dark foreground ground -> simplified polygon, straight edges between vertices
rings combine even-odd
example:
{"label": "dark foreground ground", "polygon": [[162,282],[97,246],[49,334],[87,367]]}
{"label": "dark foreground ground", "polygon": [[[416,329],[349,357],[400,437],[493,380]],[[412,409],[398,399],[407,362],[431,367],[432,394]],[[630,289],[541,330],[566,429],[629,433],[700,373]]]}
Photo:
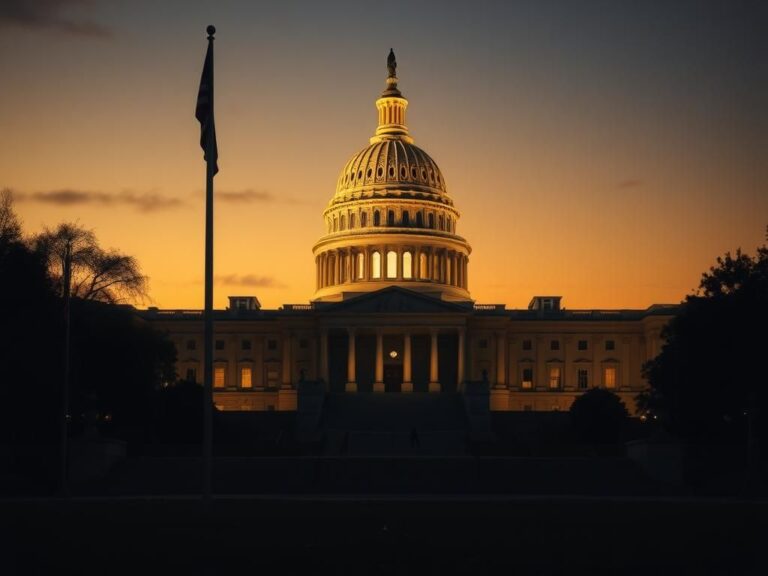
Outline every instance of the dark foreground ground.
{"label": "dark foreground ground", "polygon": [[349,497],[337,496],[298,498],[243,497],[219,498],[207,505],[197,499],[79,499],[67,501],[48,499],[0,501],[1,573],[7,576],[19,574],[355,574],[631,574],[762,575],[768,573],[768,505],[765,501],[546,497]]}

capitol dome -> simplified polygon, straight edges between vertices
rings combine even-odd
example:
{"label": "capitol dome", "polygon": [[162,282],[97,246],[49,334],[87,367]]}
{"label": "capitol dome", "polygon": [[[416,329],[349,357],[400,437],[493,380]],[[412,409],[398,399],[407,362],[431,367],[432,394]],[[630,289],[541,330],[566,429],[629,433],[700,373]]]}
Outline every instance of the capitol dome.
{"label": "capitol dome", "polygon": [[456,224],[460,216],[447,192],[444,178],[436,162],[413,142],[405,121],[408,102],[397,87],[395,55],[390,50],[386,88],[377,102],[378,126],[369,144],[348,161],[338,177],[336,191],[324,212],[326,234],[313,246],[317,274],[314,300],[335,301],[394,285],[456,301],[469,301],[467,265],[471,248],[465,240],[456,234]]}

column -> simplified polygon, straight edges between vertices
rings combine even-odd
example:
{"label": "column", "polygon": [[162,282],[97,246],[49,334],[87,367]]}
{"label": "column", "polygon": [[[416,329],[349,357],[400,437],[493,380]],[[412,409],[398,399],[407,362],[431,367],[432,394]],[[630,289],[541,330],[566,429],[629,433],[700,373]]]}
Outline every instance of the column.
{"label": "column", "polygon": [[412,373],[411,344],[411,335],[409,331],[406,331],[404,335],[404,344],[403,351],[404,349],[403,362],[403,382],[401,388],[401,392],[405,393],[409,393],[413,392]]}
{"label": "column", "polygon": [[496,369],[496,381],[495,388],[506,388],[506,336],[505,332],[500,331],[496,333],[497,352]]}
{"label": "column", "polygon": [[347,377],[347,381],[345,385],[345,392],[357,392],[356,375],[356,355],[355,346],[356,340],[354,328],[348,328],[348,354]]}
{"label": "column", "polygon": [[429,392],[440,392],[441,386],[438,378],[438,367],[439,363],[438,352],[438,331],[433,329],[431,333],[430,360],[430,378],[428,387]]}
{"label": "column", "polygon": [[290,332],[284,332],[283,337],[282,372],[281,389],[291,389],[292,371],[291,345],[292,337]]}
{"label": "column", "polygon": [[458,333],[458,352],[457,389],[459,392],[463,392],[465,379],[465,328],[459,328]]}
{"label": "column", "polygon": [[400,245],[397,248],[397,260],[396,273],[398,282],[403,280],[403,260],[402,262],[403,249]]}
{"label": "column", "polygon": [[377,330],[376,335],[376,348],[375,371],[375,381],[373,387],[373,392],[384,392],[385,388],[383,380],[383,336],[381,330]]}
{"label": "column", "polygon": [[416,246],[413,251],[412,270],[412,274],[414,281],[420,281],[420,255],[421,251],[420,247]]}
{"label": "column", "polygon": [[328,332],[326,329],[322,329],[320,339],[320,376],[324,384],[325,391],[329,391],[328,385],[329,387],[328,354]]}

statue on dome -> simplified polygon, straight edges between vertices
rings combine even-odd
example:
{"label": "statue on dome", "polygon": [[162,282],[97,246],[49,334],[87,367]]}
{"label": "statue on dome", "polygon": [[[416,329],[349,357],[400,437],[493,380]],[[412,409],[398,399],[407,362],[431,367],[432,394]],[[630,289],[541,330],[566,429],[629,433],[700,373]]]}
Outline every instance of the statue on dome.
{"label": "statue on dome", "polygon": [[395,55],[392,48],[390,51],[387,60],[388,73],[390,78],[396,78],[396,69],[397,65]]}

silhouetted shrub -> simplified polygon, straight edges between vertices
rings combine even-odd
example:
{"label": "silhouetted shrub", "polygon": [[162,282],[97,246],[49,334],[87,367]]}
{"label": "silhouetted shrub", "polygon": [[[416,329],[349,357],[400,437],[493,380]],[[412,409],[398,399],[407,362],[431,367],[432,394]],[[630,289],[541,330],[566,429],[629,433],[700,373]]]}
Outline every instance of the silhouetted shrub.
{"label": "silhouetted shrub", "polygon": [[608,390],[600,388],[592,388],[574,401],[570,409],[570,417],[573,428],[581,440],[593,443],[614,443],[620,441],[625,423],[628,417],[627,409],[619,397]]}

